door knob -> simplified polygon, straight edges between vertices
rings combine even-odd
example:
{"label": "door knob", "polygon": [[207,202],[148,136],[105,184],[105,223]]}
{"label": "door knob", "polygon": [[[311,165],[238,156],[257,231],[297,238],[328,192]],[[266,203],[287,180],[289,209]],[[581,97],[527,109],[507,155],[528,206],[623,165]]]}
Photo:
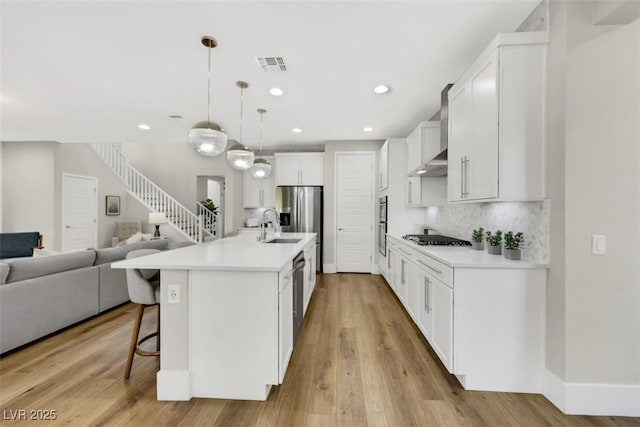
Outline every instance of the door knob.
{"label": "door knob", "polygon": [[338,231],[342,231],[345,229],[342,228],[338,228]]}

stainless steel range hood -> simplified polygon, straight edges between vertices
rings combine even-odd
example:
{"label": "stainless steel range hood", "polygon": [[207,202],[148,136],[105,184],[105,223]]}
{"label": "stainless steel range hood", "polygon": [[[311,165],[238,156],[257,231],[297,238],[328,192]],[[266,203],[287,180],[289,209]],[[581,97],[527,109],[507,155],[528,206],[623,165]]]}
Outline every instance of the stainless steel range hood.
{"label": "stainless steel range hood", "polygon": [[414,176],[438,177],[447,175],[448,163],[447,151],[448,143],[448,92],[453,85],[454,84],[447,84],[441,93],[441,108],[439,113],[440,117],[440,124],[441,128],[440,135],[440,152],[432,159],[428,161],[423,165],[415,170],[411,175]]}

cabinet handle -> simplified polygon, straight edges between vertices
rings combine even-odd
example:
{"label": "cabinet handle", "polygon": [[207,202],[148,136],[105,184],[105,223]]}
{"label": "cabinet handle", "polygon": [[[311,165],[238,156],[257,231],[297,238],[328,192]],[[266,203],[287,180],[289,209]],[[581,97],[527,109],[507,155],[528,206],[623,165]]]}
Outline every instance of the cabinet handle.
{"label": "cabinet handle", "polygon": [[412,203],[412,197],[411,199],[412,193],[412,182],[410,179],[408,182],[408,204],[411,205]]}
{"label": "cabinet handle", "polygon": [[460,160],[460,172],[461,176],[460,181],[460,198],[464,198],[464,167],[465,163],[464,161],[464,157],[461,157]]}
{"label": "cabinet handle", "polygon": [[469,196],[468,187],[468,166],[470,161],[465,155],[464,160],[464,198],[466,198]]}
{"label": "cabinet handle", "polygon": [[431,280],[428,278],[426,278],[427,282],[427,311],[428,313],[431,311],[430,298],[430,294]]}
{"label": "cabinet handle", "polygon": [[401,261],[401,284],[405,285],[405,262],[403,258]]}
{"label": "cabinet handle", "polygon": [[424,280],[424,310],[428,312],[427,297],[428,299],[427,292],[427,283],[428,279],[425,275]]}
{"label": "cabinet handle", "polygon": [[387,253],[388,269],[392,268],[391,267],[391,263],[390,250],[388,250]]}

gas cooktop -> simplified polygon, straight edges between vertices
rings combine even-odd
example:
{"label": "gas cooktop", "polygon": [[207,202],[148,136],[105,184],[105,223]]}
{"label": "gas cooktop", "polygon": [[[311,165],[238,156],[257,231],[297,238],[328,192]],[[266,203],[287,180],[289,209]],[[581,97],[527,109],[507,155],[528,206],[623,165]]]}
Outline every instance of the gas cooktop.
{"label": "gas cooktop", "polygon": [[453,246],[471,246],[471,243],[469,241],[463,240],[441,235],[410,234],[403,236],[403,239],[410,241],[419,245],[427,246],[428,245]]}

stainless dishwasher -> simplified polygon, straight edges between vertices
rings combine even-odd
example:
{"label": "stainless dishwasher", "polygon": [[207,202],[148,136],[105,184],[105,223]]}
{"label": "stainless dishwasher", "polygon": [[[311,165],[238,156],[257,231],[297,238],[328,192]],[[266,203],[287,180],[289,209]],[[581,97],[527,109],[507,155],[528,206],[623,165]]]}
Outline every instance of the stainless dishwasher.
{"label": "stainless dishwasher", "polygon": [[304,285],[304,267],[305,265],[304,252],[301,251],[293,260],[293,271],[292,275],[293,279],[293,341],[294,345],[297,340],[298,334],[299,334],[303,318],[303,303],[304,299],[303,295]]}

